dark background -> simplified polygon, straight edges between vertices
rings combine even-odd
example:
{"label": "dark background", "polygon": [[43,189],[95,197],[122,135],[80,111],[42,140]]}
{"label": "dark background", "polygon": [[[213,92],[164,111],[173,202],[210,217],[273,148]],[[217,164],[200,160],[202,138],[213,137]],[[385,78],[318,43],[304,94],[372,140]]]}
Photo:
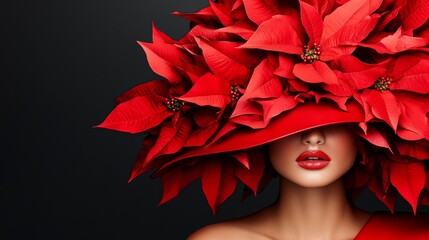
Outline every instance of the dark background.
{"label": "dark background", "polygon": [[[2,142],[1,147],[0,216],[1,222],[0,239],[185,239],[190,233],[207,224],[249,214],[271,203],[276,197],[276,182],[272,183],[264,193],[241,204],[241,188],[221,207],[218,216],[213,216],[197,181],[175,199],[159,207],[158,202],[161,198],[162,188],[159,180],[149,180],[149,173],[139,177],[131,183],[127,183],[134,160],[140,148],[142,135],[133,135],[92,128],[103,120],[114,107],[113,99],[124,91],[145,81],[159,78],[150,70],[144,53],[135,41],[151,41],[151,22],[177,40],[187,31],[189,25],[186,20],[169,14],[174,11],[192,12],[208,4],[206,0],[55,0],[24,1],[10,0],[0,2],[1,32],[0,72],[1,132]],[[386,210],[371,194],[366,193],[357,201],[357,205],[369,211]],[[401,201],[397,204],[400,210],[410,211],[410,207]]]}

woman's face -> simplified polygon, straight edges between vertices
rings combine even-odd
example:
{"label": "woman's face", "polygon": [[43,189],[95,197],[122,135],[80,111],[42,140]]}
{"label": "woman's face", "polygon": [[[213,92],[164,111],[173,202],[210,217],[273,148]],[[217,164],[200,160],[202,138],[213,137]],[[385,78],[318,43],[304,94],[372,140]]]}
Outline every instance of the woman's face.
{"label": "woman's face", "polygon": [[282,177],[303,187],[319,187],[326,186],[340,179],[354,164],[357,154],[357,145],[354,135],[346,125],[337,124],[328,126],[320,127],[292,135],[275,141],[269,144],[269,153],[271,162],[274,168]]}

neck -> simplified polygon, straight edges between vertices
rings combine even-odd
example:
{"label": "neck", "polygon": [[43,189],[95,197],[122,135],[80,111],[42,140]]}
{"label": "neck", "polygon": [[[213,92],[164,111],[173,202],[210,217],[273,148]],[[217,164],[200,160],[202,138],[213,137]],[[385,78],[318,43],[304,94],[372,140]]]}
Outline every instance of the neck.
{"label": "neck", "polygon": [[363,217],[349,202],[346,195],[342,181],[339,180],[327,186],[314,188],[304,187],[300,186],[285,179],[281,178],[280,185],[279,199],[273,207],[274,214],[277,218],[278,227],[294,239],[343,239],[352,238],[359,232],[360,228],[359,220]]}

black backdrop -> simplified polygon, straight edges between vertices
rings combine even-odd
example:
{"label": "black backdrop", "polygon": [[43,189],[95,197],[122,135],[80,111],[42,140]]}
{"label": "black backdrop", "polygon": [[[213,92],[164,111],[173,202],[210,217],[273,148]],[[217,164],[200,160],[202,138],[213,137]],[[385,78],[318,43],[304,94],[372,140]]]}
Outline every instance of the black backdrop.
{"label": "black backdrop", "polygon": [[[172,11],[190,12],[207,5],[207,0],[53,0],[26,1],[8,0],[0,2],[1,32],[0,57],[2,61],[0,71],[1,132],[2,142],[1,147],[0,216],[1,220],[0,239],[185,239],[190,233],[207,224],[251,213],[274,201],[276,194],[276,182],[272,183],[264,193],[241,204],[241,188],[221,207],[218,215],[213,217],[197,181],[175,199],[157,208],[162,189],[160,181],[149,179],[149,173],[139,177],[131,183],[127,183],[133,162],[139,150],[142,136],[91,128],[100,123],[114,107],[113,99],[124,91],[142,82],[158,78],[149,68],[144,53],[135,41],[151,41],[151,22],[177,40],[185,33],[189,25],[184,19],[170,15]],[[356,203],[369,211],[386,210],[368,192]],[[402,202],[398,204],[399,209],[409,211],[410,207]]]}

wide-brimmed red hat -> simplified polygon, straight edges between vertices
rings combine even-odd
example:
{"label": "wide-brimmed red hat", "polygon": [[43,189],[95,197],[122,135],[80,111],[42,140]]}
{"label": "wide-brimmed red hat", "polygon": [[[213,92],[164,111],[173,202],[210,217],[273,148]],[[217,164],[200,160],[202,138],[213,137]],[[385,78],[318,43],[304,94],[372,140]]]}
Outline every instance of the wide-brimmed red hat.
{"label": "wide-brimmed red hat", "polygon": [[141,152],[133,168],[131,179],[150,170],[156,170],[152,176],[162,178],[164,186],[163,203],[175,197],[184,187],[201,178],[203,192],[214,212],[234,191],[239,181],[256,194],[262,190],[273,176],[264,146],[270,142],[308,129],[332,124],[349,123],[361,140],[361,157],[347,179],[347,186],[353,196],[366,186],[393,211],[397,192],[412,205],[414,212],[419,205],[429,205],[429,158],[429,22],[429,2],[422,0],[412,1],[378,0],[369,1],[355,0],[303,0],[289,1],[267,0],[225,0],[208,2],[210,6],[190,14],[174,13],[190,20],[193,28],[180,40],[172,39],[154,27],[152,43],[139,42],[146,53],[149,64],[154,71],[165,79],[146,82],[122,94],[117,100],[118,105],[99,127],[132,133],[146,133]]}

